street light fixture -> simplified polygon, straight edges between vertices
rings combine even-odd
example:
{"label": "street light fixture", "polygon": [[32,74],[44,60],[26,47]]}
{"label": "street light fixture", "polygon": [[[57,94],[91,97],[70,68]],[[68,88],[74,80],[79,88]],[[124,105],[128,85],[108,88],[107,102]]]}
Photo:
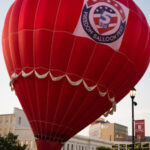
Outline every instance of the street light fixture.
{"label": "street light fixture", "polygon": [[136,104],[138,103],[134,101],[134,99],[136,94],[136,90],[133,86],[133,88],[131,88],[130,92],[130,96],[132,100],[132,146],[133,150],[136,150],[134,148],[135,144],[134,133],[134,106],[138,105]]}
{"label": "street light fixture", "polygon": [[136,94],[136,90],[133,86],[130,90],[130,95],[131,99],[134,99]]}

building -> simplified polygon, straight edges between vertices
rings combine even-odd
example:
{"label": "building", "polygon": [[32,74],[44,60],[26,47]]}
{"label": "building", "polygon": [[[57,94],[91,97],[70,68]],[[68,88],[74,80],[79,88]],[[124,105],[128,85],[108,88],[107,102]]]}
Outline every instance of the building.
{"label": "building", "polygon": [[24,113],[21,109],[15,108],[13,114],[8,114],[0,115],[0,134],[1,136],[5,136],[10,132],[16,134],[14,135],[18,135],[18,139],[19,139],[21,145],[26,144],[27,144],[30,149],[30,150],[34,149],[32,150],[36,149],[36,146],[33,134],[27,119]]}
{"label": "building", "polygon": [[94,137],[101,138],[101,130],[104,125],[105,122],[103,118],[98,118],[97,120],[92,123],[89,129],[89,136]]}
{"label": "building", "polygon": [[[3,136],[7,135],[10,132],[15,133],[13,134],[18,135],[19,143],[20,141],[21,145],[26,144],[28,145],[29,150],[37,150],[34,136],[27,119],[22,109],[15,108],[13,114],[10,114],[0,115],[0,135]],[[96,147],[100,146],[111,147],[112,147],[112,142],[105,140],[93,137],[88,137],[77,135],[66,142],[62,149],[63,150],[96,150]]]}
{"label": "building", "polygon": [[[105,140],[109,140],[112,144],[112,150],[131,150],[132,148],[132,137],[130,136],[128,136],[128,128],[125,126],[115,123],[110,123],[102,118],[98,118],[97,120],[92,123],[90,127],[89,132],[90,137],[94,137],[102,139],[105,141]],[[135,141],[135,148],[137,148],[141,147],[142,149],[143,150],[150,150],[150,137],[145,137],[145,140],[139,143],[139,141]]]}
{"label": "building", "polygon": [[126,127],[126,126],[115,123],[109,123],[109,122],[104,120],[103,118],[100,118],[98,119],[91,124],[89,131],[89,135],[93,137],[97,137],[105,140],[114,141],[126,141],[128,137],[128,127]]}

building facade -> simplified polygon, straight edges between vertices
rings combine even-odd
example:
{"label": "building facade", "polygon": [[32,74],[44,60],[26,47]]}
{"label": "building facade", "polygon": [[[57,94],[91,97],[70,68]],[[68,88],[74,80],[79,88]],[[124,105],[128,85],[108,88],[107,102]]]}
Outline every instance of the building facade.
{"label": "building facade", "polygon": [[97,137],[105,140],[112,141],[126,141],[128,136],[128,128],[125,126],[115,123],[110,123],[101,118],[98,119],[91,124],[89,131],[89,135],[92,137]]}
{"label": "building facade", "polygon": [[8,132],[14,132],[15,127],[15,123],[14,118],[15,120],[14,114],[7,114],[3,115],[0,115],[0,136],[4,136],[8,134]]}
{"label": "building facade", "polygon": [[[18,139],[21,145],[26,144],[28,145],[29,150],[35,150],[37,149],[34,136],[27,119],[22,109],[15,108],[13,114],[10,114],[0,115],[0,134],[1,136],[5,136],[10,132],[15,133],[13,134],[18,135]],[[112,143],[110,141],[104,140],[97,138],[93,137],[93,138],[77,135],[75,136],[65,143],[62,149],[63,150],[96,150],[97,147],[102,146],[108,147],[112,147]]]}
{"label": "building facade", "polygon": [[[125,134],[127,129],[123,126],[122,125],[114,124],[108,122],[103,119],[99,118],[99,119],[92,123],[89,133],[93,136],[88,137],[77,135],[72,138],[68,141],[66,142],[62,148],[62,150],[96,150],[97,147],[102,146],[113,148],[113,150],[127,150],[132,147],[131,146],[131,140],[127,141],[122,140],[122,141],[115,141],[116,140],[121,140],[121,136],[125,136],[123,135]],[[5,136],[10,132],[11,132],[18,136],[19,141],[21,145],[26,144],[28,145],[29,150],[37,150],[37,149],[34,136],[31,129],[27,119],[22,109],[15,108],[13,114],[10,114],[0,115],[0,136]],[[150,150],[150,138],[148,138],[148,140],[140,143],[142,148],[145,150],[149,147],[149,150]],[[136,143],[138,147],[139,143]]]}

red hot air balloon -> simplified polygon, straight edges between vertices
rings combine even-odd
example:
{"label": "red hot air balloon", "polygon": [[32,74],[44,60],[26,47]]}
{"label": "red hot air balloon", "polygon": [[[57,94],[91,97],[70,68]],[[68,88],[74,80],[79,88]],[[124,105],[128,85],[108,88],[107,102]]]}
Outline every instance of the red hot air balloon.
{"label": "red hot air balloon", "polygon": [[28,118],[36,139],[38,150],[60,150],[61,146],[70,138],[101,115],[105,115],[112,114],[115,110],[116,103],[120,101],[129,91],[129,89],[137,83],[144,73],[149,63],[150,54],[149,27],[145,18],[141,11],[132,0],[16,0],[12,5],[7,14],[4,27],[2,41],[3,51],[8,72],[11,78],[11,86],[15,91]]}

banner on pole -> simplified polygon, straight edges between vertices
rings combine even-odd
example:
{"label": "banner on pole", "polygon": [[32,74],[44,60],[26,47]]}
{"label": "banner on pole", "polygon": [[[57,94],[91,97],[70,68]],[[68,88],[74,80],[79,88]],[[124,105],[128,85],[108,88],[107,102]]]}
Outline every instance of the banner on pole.
{"label": "banner on pole", "polygon": [[139,141],[145,138],[145,120],[135,120],[135,139]]}

